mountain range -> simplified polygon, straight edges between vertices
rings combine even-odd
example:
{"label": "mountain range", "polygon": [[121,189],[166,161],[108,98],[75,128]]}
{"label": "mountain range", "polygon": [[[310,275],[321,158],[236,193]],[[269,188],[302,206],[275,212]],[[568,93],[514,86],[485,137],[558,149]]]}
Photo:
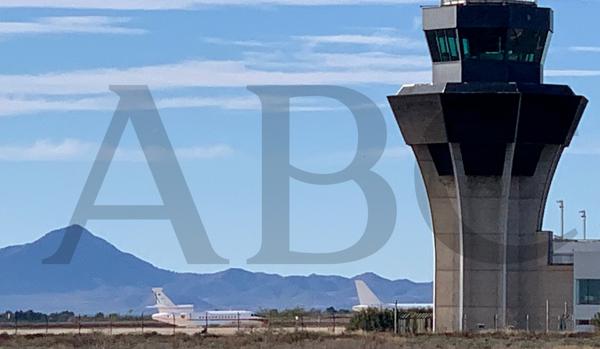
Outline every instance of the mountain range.
{"label": "mountain range", "polygon": [[[175,303],[194,304],[197,309],[284,309],[297,307],[322,309],[332,306],[338,309],[348,309],[358,303],[353,279],[363,279],[384,302],[419,303],[430,303],[432,299],[432,283],[417,283],[407,280],[389,280],[372,273],[361,274],[353,278],[321,275],[297,276],[285,276],[234,269],[209,274],[179,273],[161,269],[128,253],[122,252],[106,241],[94,235],[81,226],[72,226],[51,232],[32,243],[0,249],[0,310],[33,310],[47,312],[69,310],[80,314],[141,312],[150,310],[145,307],[153,304],[152,287],[163,287]],[[42,260],[55,253],[67,230],[80,230],[81,238],[71,263],[66,265],[43,264]]]}

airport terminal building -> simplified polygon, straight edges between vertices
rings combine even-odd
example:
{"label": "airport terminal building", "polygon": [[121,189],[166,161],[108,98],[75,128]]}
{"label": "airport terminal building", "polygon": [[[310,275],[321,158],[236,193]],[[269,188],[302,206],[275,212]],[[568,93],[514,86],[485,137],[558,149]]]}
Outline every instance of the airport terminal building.
{"label": "airport terminal building", "polygon": [[566,308],[566,320],[572,324],[567,324],[568,330],[573,328],[577,331],[589,332],[596,330],[591,322],[595,315],[600,312],[600,241],[596,240],[566,240],[556,239],[553,244],[552,263],[556,265],[564,265],[572,267],[572,300],[573,308]]}
{"label": "airport terminal building", "polygon": [[563,151],[569,146],[585,110],[587,99],[575,93],[569,86],[544,83],[544,64],[550,40],[554,30],[552,9],[541,7],[533,0],[442,0],[440,6],[423,7],[423,25],[432,60],[432,83],[404,86],[397,94],[388,98],[404,140],[414,151],[426,188],[431,212],[435,249],[434,306],[434,327],[437,332],[477,331],[482,329],[507,328],[536,331],[589,330],[592,316],[600,310],[600,248],[599,242],[558,240],[542,229],[542,221],[552,180]]}

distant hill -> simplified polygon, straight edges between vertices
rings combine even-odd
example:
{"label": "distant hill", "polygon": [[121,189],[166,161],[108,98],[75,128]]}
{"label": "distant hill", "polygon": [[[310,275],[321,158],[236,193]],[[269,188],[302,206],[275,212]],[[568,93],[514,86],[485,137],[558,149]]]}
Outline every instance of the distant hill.
{"label": "distant hill", "polygon": [[[351,278],[317,275],[284,277],[276,274],[254,273],[239,269],[232,269],[210,274],[176,273],[158,268],[132,255],[119,250],[109,243],[78,225],[50,232],[33,243],[0,249],[0,311],[7,310],[32,309],[45,312],[71,310],[77,313],[92,314],[98,312],[112,312],[125,313],[131,310],[137,313],[147,310],[145,306],[154,304],[150,287],[162,286],[176,303],[194,304],[198,309],[219,309],[238,308],[249,309],[272,308],[284,309],[298,306],[306,308],[325,308],[331,306],[338,308],[348,308],[358,303],[352,279],[359,278],[365,280],[378,296],[385,302],[393,301],[427,303],[432,301],[432,283],[415,283],[408,280],[389,280],[370,273]],[[41,261],[56,251],[67,229],[76,229],[83,233],[71,264],[65,265],[44,265]]]}

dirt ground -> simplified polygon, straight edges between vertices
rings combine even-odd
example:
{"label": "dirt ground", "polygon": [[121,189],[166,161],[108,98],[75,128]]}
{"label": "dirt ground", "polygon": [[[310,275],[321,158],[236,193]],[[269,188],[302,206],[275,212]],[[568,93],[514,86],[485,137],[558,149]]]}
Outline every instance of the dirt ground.
{"label": "dirt ground", "polygon": [[150,349],[157,348],[204,348],[217,349],[224,348],[265,349],[269,348],[282,349],[314,349],[318,348],[333,349],[390,349],[394,348],[407,349],[491,349],[510,348],[515,349],[536,348],[551,349],[600,348],[600,336],[592,335],[575,335],[495,334],[464,336],[428,335],[404,337],[397,337],[387,334],[330,334],[319,332],[297,331],[279,331],[256,331],[252,333],[237,333],[232,335],[204,334],[191,334],[178,333],[171,335],[154,333],[136,334],[117,334],[109,335],[100,333],[78,334],[26,334],[18,335],[0,334],[0,348],[146,348]]}

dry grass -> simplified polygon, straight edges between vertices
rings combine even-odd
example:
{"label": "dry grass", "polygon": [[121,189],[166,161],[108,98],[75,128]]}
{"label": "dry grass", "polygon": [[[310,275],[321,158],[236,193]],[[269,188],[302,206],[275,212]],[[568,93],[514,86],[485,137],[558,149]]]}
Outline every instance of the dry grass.
{"label": "dry grass", "polygon": [[123,348],[182,348],[208,348],[213,349],[230,348],[253,349],[311,349],[315,348],[338,349],[456,349],[544,348],[570,349],[579,348],[600,348],[600,336],[584,335],[551,335],[497,334],[461,336],[428,335],[409,337],[395,337],[384,334],[371,334],[367,335],[349,334],[336,336],[332,335],[305,332],[287,333],[269,332],[265,333],[243,334],[232,336],[218,336],[188,335],[180,334],[172,336],[154,334],[136,335],[119,335],[111,336],[100,334],[70,335],[40,335],[12,336],[0,333],[0,348],[108,348],[112,349]]}

